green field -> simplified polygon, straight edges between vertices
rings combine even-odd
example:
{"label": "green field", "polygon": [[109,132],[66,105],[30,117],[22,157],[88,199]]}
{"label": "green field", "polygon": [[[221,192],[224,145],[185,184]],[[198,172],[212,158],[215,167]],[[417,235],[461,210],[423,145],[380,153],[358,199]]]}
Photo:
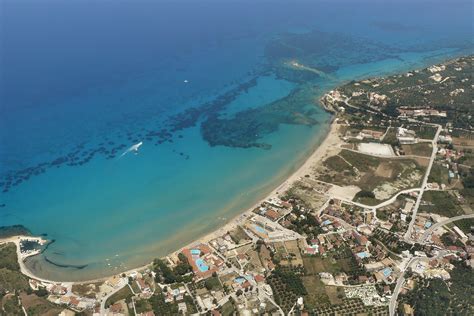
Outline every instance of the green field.
{"label": "green field", "polygon": [[3,291],[25,290],[29,288],[28,281],[26,277],[20,272],[20,268],[17,257],[16,248],[15,244],[11,243],[0,245],[0,292]]}
{"label": "green field", "polygon": [[0,268],[5,268],[14,271],[20,271],[20,267],[18,263],[18,260],[16,250],[17,250],[15,244],[11,243],[6,243],[8,244],[1,244],[0,247]]}
{"label": "green field", "polygon": [[435,183],[448,185],[449,183],[448,169],[440,164],[435,162],[433,165],[428,178],[428,182],[435,182]]}
{"label": "green field", "polygon": [[420,205],[420,212],[433,213],[438,214],[447,217],[452,217],[465,214],[456,198],[450,192],[444,191],[426,191],[423,195],[424,204]]}

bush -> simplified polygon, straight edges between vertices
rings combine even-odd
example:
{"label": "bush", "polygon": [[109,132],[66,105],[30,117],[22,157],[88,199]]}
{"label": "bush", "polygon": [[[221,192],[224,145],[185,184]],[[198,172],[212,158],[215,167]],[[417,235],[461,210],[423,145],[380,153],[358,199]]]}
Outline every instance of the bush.
{"label": "bush", "polygon": [[355,196],[357,198],[375,198],[375,194],[371,191],[363,190],[359,191]]}

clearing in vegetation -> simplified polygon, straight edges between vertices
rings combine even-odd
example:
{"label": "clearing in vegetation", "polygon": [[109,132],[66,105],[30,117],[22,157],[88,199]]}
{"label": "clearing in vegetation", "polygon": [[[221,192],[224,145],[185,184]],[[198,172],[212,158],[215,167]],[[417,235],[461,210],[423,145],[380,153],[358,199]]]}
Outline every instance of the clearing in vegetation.
{"label": "clearing in vegetation", "polygon": [[338,155],[330,157],[324,161],[323,167],[318,170],[317,175],[319,180],[342,186],[355,185],[363,191],[372,192],[373,196],[364,195],[363,201],[372,204],[377,204],[389,198],[401,190],[418,187],[421,183],[425,170],[425,166],[429,159],[421,158],[415,159],[405,158],[384,158],[376,157],[355,152],[348,150],[342,150]]}

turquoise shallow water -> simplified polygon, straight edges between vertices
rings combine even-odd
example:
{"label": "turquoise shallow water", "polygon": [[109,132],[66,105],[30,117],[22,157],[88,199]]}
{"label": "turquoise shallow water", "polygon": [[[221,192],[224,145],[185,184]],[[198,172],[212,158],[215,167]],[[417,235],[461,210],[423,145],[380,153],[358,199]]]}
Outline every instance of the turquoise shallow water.
{"label": "turquoise shallow water", "polygon": [[[92,12],[78,1],[73,9],[58,4],[48,7],[39,7],[27,1],[27,7],[8,2],[5,8],[10,13],[2,21],[7,37],[3,50],[1,86],[0,162],[0,226],[22,224],[36,234],[45,234],[54,241],[43,254],[28,261],[28,266],[41,277],[63,280],[84,280],[104,276],[141,265],[178,248],[221,225],[262,198],[299,167],[324,137],[331,117],[317,105],[318,95],[344,82],[358,78],[394,73],[472,52],[468,39],[469,14],[460,15],[459,8],[433,4],[422,19],[392,3],[393,12],[403,23],[380,23],[366,17],[379,15],[387,9],[364,2],[351,9],[349,4],[273,3],[259,4],[249,13],[242,1],[225,6],[204,2],[192,8],[193,14],[183,13],[180,4],[145,4],[137,6],[127,2],[116,4],[94,4]],[[281,67],[283,56],[308,63],[331,74],[329,78],[302,77]],[[268,106],[310,85],[313,90],[311,98],[278,107]],[[280,48],[279,41],[287,31],[307,35],[311,30],[328,31],[307,38],[291,37]],[[310,116],[314,125],[299,125],[290,119],[293,112]],[[143,141],[137,155],[130,153],[120,157],[127,147]],[[436,22],[441,14],[453,22],[441,29]],[[347,22],[345,26],[330,17],[332,12]],[[48,19],[52,11],[59,15],[60,22]],[[215,133],[206,138],[202,126]],[[348,37],[340,38],[337,32],[342,32]],[[25,54],[34,48],[36,54]]]}

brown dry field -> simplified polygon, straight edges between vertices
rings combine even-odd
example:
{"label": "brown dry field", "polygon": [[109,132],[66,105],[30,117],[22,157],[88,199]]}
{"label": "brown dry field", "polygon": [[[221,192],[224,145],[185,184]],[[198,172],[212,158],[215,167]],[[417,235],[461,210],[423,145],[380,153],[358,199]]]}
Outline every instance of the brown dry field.
{"label": "brown dry field", "polygon": [[327,294],[326,290],[326,286],[321,282],[319,276],[304,276],[302,278],[304,286],[309,294],[305,296],[305,302],[310,305],[314,307],[322,307],[330,304],[330,299]]}
{"label": "brown dry field", "polygon": [[418,144],[402,145],[401,146],[401,147],[405,153],[405,155],[414,155],[419,156],[430,157],[432,153],[432,147],[430,143],[416,143]]}
{"label": "brown dry field", "polygon": [[453,142],[453,145],[457,147],[470,148],[474,148],[474,138],[458,137],[454,137],[452,138]]}
{"label": "brown dry field", "polygon": [[54,306],[45,299],[41,298],[34,294],[28,295],[26,293],[22,293],[21,292],[20,297],[23,307],[27,310],[32,307],[38,310],[40,310],[40,305],[44,305],[44,312],[41,313],[41,315],[48,316],[54,316],[59,314],[59,313],[64,309],[58,306]]}
{"label": "brown dry field", "polygon": [[248,251],[247,254],[250,258],[250,263],[254,268],[255,270],[259,270],[263,267],[258,254],[255,250],[251,249],[253,250]]}
{"label": "brown dry field", "polygon": [[393,168],[389,162],[381,162],[377,168],[375,172],[375,175],[380,177],[387,178],[391,178],[393,175]]}
{"label": "brown dry field", "polygon": [[342,291],[342,293],[344,292],[342,288],[339,288],[335,286],[326,286],[325,288],[326,294],[327,294],[332,305],[339,304],[343,303],[342,299],[338,298],[337,296],[339,291]]}
{"label": "brown dry field", "polygon": [[262,262],[264,262],[268,260],[271,260],[271,257],[269,249],[265,246],[262,245],[262,247],[260,247],[259,255]]}

